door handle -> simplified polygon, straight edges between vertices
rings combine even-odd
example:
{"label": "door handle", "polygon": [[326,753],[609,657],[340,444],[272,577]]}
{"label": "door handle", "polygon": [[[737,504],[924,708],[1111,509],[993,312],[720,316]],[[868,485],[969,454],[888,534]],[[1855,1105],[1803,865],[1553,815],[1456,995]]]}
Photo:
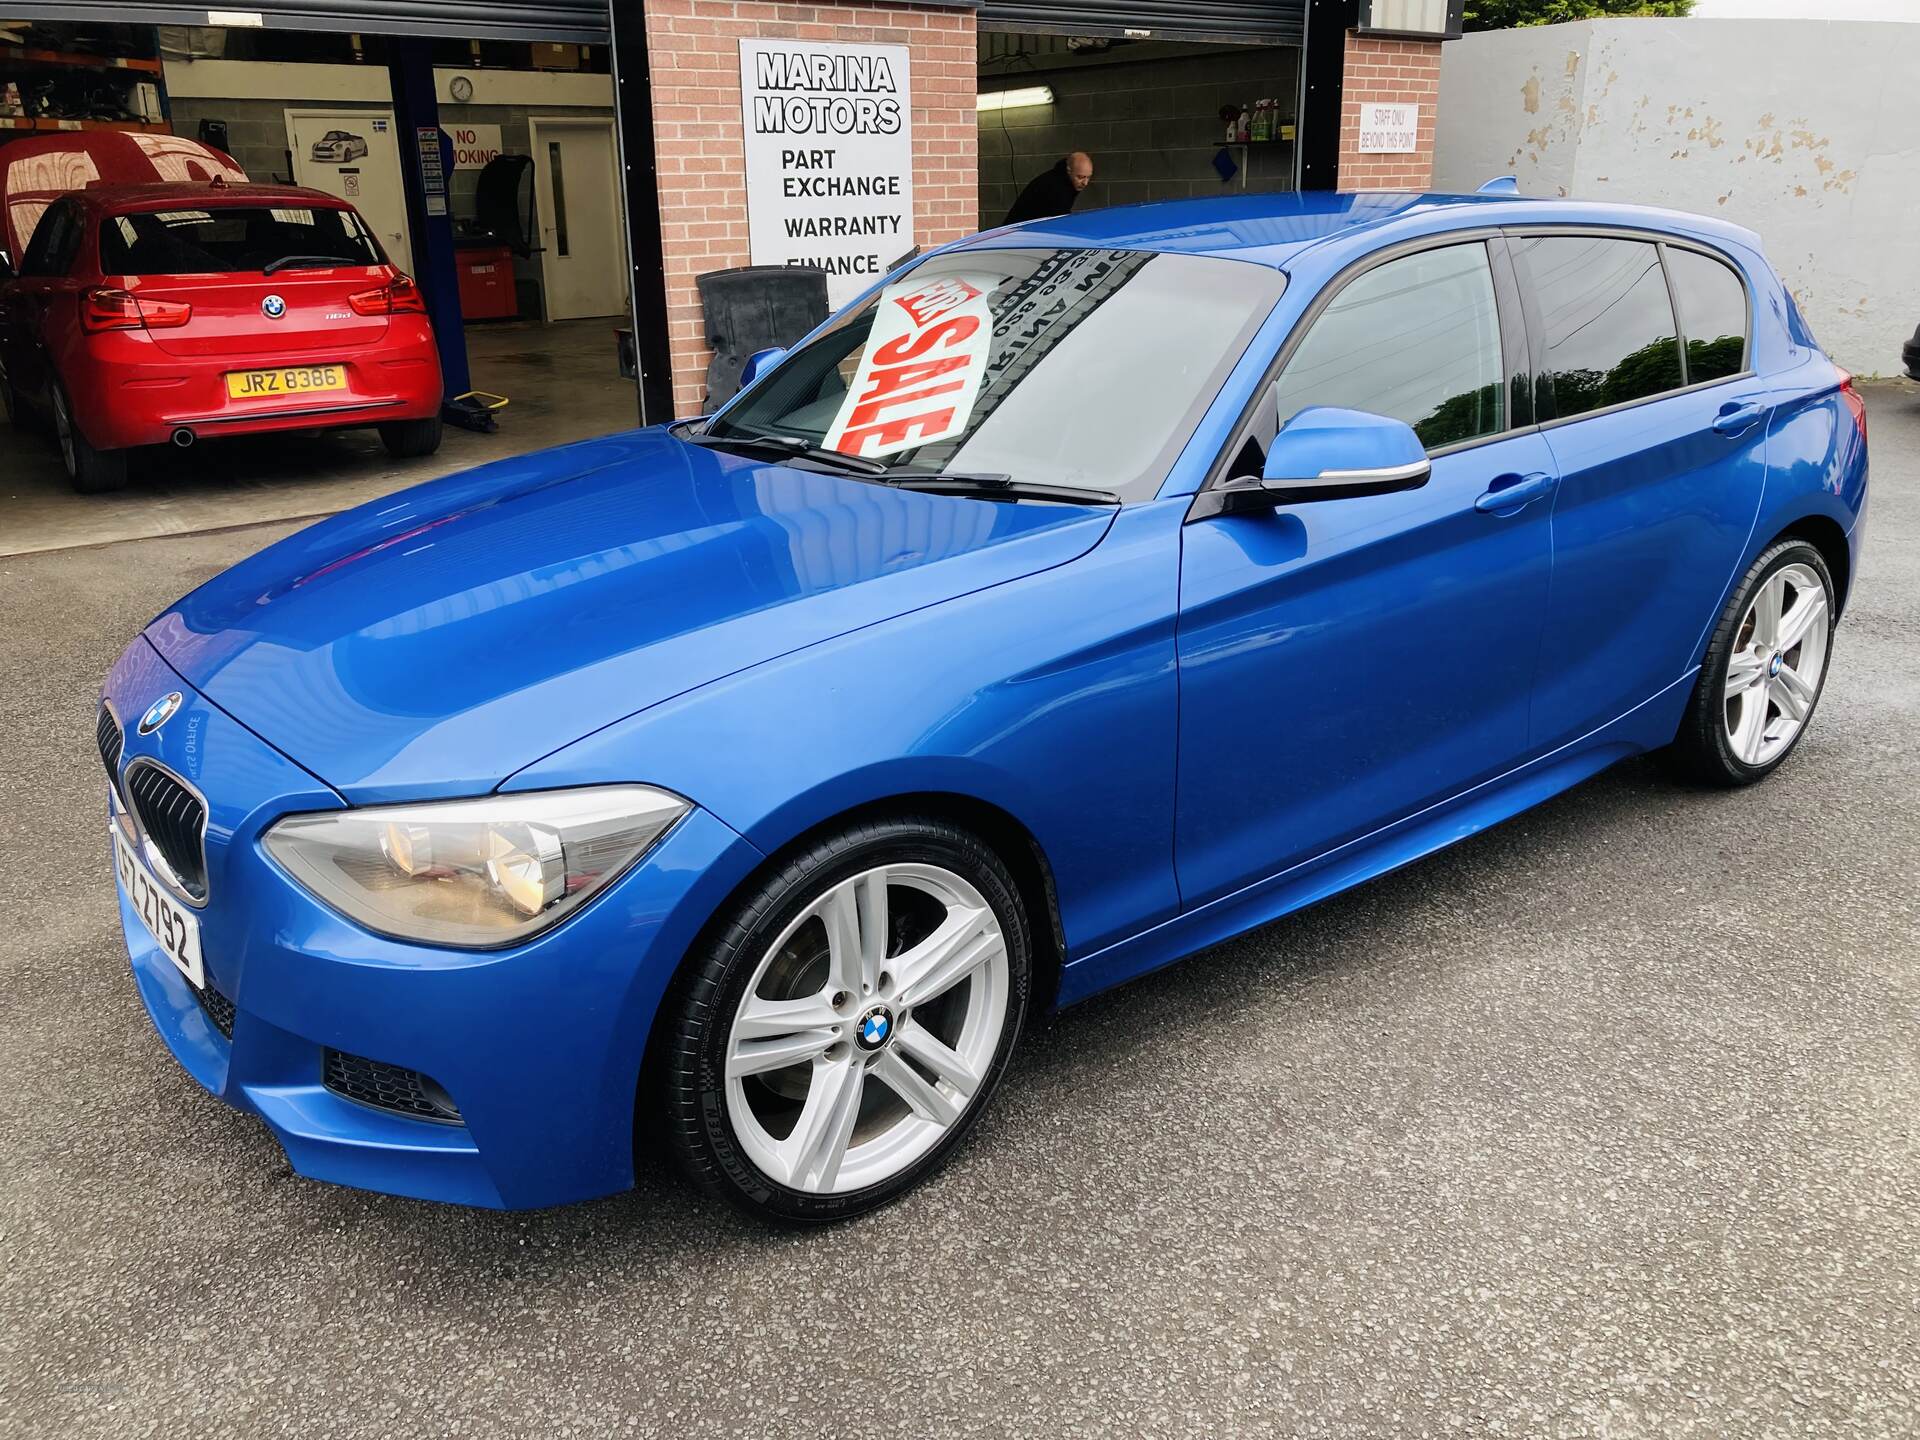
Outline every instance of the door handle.
{"label": "door handle", "polygon": [[1504,515],[1516,512],[1551,491],[1556,484],[1557,476],[1548,472],[1534,472],[1526,475],[1511,474],[1497,477],[1488,490],[1475,500],[1475,509],[1483,513]]}
{"label": "door handle", "polygon": [[1759,404],[1751,402],[1727,402],[1712,423],[1713,430],[1724,436],[1735,437],[1744,433],[1761,419],[1764,412]]}

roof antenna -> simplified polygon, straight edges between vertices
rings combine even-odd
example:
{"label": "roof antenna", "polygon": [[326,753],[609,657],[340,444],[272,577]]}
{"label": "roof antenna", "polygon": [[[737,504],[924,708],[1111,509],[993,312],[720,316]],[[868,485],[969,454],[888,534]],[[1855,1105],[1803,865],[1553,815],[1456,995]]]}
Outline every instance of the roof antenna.
{"label": "roof antenna", "polygon": [[1518,196],[1520,192],[1516,176],[1508,174],[1491,179],[1479,186],[1475,193]]}

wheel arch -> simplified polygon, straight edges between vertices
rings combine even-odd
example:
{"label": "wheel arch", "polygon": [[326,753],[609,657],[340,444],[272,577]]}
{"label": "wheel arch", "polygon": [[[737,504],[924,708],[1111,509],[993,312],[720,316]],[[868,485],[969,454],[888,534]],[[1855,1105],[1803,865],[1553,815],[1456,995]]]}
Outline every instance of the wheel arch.
{"label": "wheel arch", "polygon": [[1836,619],[1845,609],[1852,579],[1851,552],[1847,533],[1837,521],[1825,515],[1813,513],[1792,521],[1759,548],[1761,553],[1784,540],[1799,539],[1811,544],[1822,556],[1834,581]]}
{"label": "wheel arch", "polygon": [[721,897],[678,962],[650,1022],[640,1066],[635,1111],[636,1146],[643,1131],[658,1120],[644,1100],[658,1083],[662,1033],[670,1026],[689,958],[709,943],[715,931],[725,924],[738,898],[787,863],[789,857],[823,835],[869,820],[910,815],[940,819],[976,834],[994,850],[1012,874],[1033,941],[1034,967],[1026,1023],[1051,1017],[1057,1006],[1066,959],[1066,944],[1053,868],[1040,842],[1025,823],[998,804],[964,792],[928,789],[904,791],[855,804],[818,818],[762,852],[764,856]]}

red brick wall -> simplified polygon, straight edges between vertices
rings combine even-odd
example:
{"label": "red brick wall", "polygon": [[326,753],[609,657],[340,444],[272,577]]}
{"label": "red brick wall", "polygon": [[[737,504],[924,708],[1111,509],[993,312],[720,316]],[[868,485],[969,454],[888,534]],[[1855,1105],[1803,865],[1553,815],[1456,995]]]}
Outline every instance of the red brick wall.
{"label": "red brick wall", "polygon": [[749,262],[738,41],[743,36],[909,46],[913,105],[915,243],[929,248],[977,229],[976,39],[973,13],[886,3],[811,4],[774,0],[645,0],[666,269],[676,414],[697,414],[703,402],[707,351],[695,275]]}
{"label": "red brick wall", "polygon": [[[1338,188],[1343,191],[1383,189],[1427,190],[1431,188],[1435,125],[1439,93],[1441,44],[1436,41],[1382,39],[1349,32],[1346,38],[1341,127],[1338,166]],[[1361,103],[1365,102],[1411,103],[1420,105],[1417,153],[1363,155],[1357,150]]]}

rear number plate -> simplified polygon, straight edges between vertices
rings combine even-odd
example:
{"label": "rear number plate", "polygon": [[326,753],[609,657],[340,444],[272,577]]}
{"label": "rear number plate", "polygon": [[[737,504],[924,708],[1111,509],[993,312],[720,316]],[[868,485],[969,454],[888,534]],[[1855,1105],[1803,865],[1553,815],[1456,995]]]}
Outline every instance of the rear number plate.
{"label": "rear number plate", "polygon": [[232,372],[225,375],[229,397],[233,399],[245,399],[266,396],[280,396],[342,390],[347,388],[343,367],[337,364]]}
{"label": "rear number plate", "polygon": [[206,988],[197,918],[162,888],[136,854],[116,823],[109,828],[114,842],[116,875],[121,889],[164,954],[198,990]]}

